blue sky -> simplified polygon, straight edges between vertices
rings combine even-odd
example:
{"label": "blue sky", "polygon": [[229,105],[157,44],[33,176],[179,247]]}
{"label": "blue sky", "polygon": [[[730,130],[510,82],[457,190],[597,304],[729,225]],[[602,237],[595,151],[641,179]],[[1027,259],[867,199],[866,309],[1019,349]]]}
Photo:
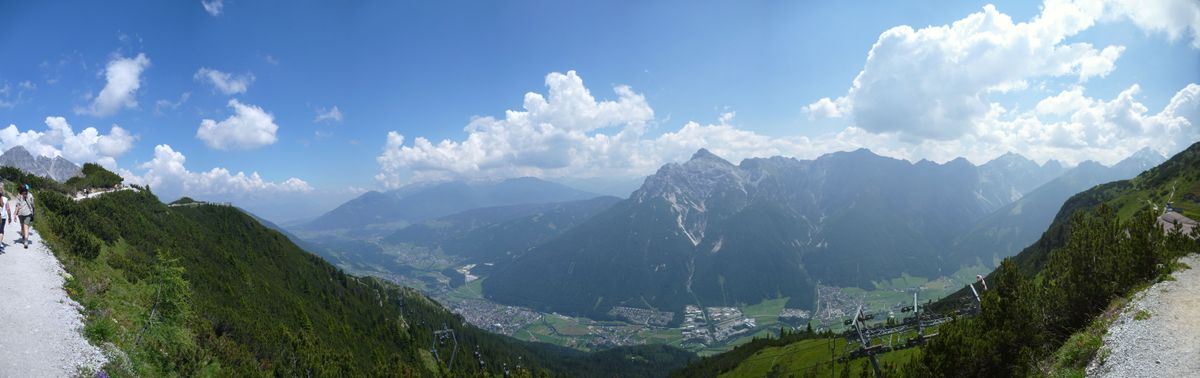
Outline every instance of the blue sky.
{"label": "blue sky", "polygon": [[[730,159],[781,154],[808,159],[831,151],[866,147],[891,157],[945,161],[961,155],[978,163],[1012,150],[1041,161],[1054,157],[1072,163],[1089,158],[1110,163],[1145,145],[1170,154],[1198,139],[1196,83],[1200,81],[1200,6],[1191,0],[1132,3],[1126,1],[989,3],[962,1],[848,4],[800,2],[359,2],[199,1],[3,2],[0,9],[0,125],[16,128],[0,135],[4,149],[20,143],[42,153],[107,164],[133,180],[151,184],[164,199],[184,194],[237,202],[278,221],[311,216],[365,190],[389,188],[424,180],[521,176],[627,178],[649,173],[662,163],[684,159],[702,146]],[[544,110],[531,110],[527,92],[543,97]],[[64,123],[77,135],[61,137]]]}

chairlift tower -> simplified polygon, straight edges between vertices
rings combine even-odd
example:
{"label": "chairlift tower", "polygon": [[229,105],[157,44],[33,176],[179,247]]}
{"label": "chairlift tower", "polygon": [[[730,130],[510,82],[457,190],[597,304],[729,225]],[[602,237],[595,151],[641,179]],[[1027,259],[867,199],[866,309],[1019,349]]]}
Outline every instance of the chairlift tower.
{"label": "chairlift tower", "polygon": [[439,340],[444,340],[448,338],[453,341],[453,347],[451,355],[447,365],[448,370],[452,368],[456,355],[458,347],[457,338],[454,329],[448,327],[444,324],[443,329],[434,331],[432,337],[431,350],[436,360],[440,361],[440,357],[437,348]]}
{"label": "chairlift tower", "polygon": [[875,354],[876,350],[879,346],[870,346],[870,338],[862,331],[866,326],[864,321],[873,318],[863,313],[863,305],[860,304],[853,319],[853,324],[862,346],[862,349],[870,359],[874,372],[876,378],[881,378],[882,376],[880,368]]}

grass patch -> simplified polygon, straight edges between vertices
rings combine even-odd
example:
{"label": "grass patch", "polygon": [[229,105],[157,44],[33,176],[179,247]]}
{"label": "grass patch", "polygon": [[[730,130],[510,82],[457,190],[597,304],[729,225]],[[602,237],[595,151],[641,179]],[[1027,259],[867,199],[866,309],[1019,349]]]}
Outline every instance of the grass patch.
{"label": "grass patch", "polygon": [[1071,376],[1082,375],[1083,370],[1096,354],[1103,345],[1102,334],[1094,331],[1086,331],[1073,334],[1058,350],[1055,355],[1058,362],[1059,373],[1053,376]]}
{"label": "grass patch", "polygon": [[[779,347],[766,348],[747,358],[733,370],[720,374],[721,377],[809,376],[842,375],[844,370],[849,369],[852,376],[859,376],[864,370],[868,360],[864,358],[834,364],[831,360],[835,353],[840,356],[848,352],[848,344],[841,338],[831,340],[827,339],[806,340]],[[895,367],[908,361],[917,354],[918,350],[914,348],[901,350],[882,354],[877,357],[885,371],[894,371]]]}
{"label": "grass patch", "polygon": [[1149,319],[1152,315],[1144,309],[1140,309],[1134,314],[1133,319],[1138,321],[1145,320]]}

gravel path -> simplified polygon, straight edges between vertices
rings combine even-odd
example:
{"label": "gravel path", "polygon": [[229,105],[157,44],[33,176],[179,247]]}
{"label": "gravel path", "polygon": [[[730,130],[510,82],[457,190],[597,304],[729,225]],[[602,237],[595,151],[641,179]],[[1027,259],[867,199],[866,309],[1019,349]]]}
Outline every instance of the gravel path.
{"label": "gravel path", "polygon": [[[1192,268],[1172,274],[1177,280],[1159,283],[1140,293],[1125,307],[1117,320],[1113,322],[1104,338],[1105,345],[1111,352],[1100,365],[1100,358],[1094,359],[1087,369],[1087,376],[1113,377],[1200,377],[1200,317],[1197,312],[1200,308],[1200,255],[1192,255],[1181,260]],[[1133,319],[1140,310],[1149,313],[1149,319],[1138,320]]]}
{"label": "gravel path", "polygon": [[32,233],[29,250],[16,243],[19,238],[19,224],[6,225],[0,253],[0,377],[68,377],[77,375],[81,368],[96,370],[106,361],[99,349],[90,345],[81,333],[83,325],[80,305],[69,298],[63,288],[65,272],[58,261],[43,243],[39,235]]}

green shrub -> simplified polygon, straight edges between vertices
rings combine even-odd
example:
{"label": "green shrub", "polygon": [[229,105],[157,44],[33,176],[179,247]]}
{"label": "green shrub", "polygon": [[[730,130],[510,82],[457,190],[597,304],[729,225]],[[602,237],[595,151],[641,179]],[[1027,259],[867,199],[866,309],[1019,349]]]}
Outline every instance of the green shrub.
{"label": "green shrub", "polygon": [[1058,351],[1058,359],[1061,364],[1068,367],[1079,368],[1085,367],[1092,359],[1103,344],[1101,336],[1092,332],[1078,332],[1070,337]]}
{"label": "green shrub", "polygon": [[85,336],[92,340],[111,341],[118,331],[115,323],[109,318],[103,318],[85,324],[84,331]]}
{"label": "green shrub", "polygon": [[112,188],[122,183],[123,179],[118,175],[96,164],[90,163],[85,163],[82,169],[82,175],[68,179],[64,185],[64,189],[71,191],[77,191],[85,189],[103,189]]}

